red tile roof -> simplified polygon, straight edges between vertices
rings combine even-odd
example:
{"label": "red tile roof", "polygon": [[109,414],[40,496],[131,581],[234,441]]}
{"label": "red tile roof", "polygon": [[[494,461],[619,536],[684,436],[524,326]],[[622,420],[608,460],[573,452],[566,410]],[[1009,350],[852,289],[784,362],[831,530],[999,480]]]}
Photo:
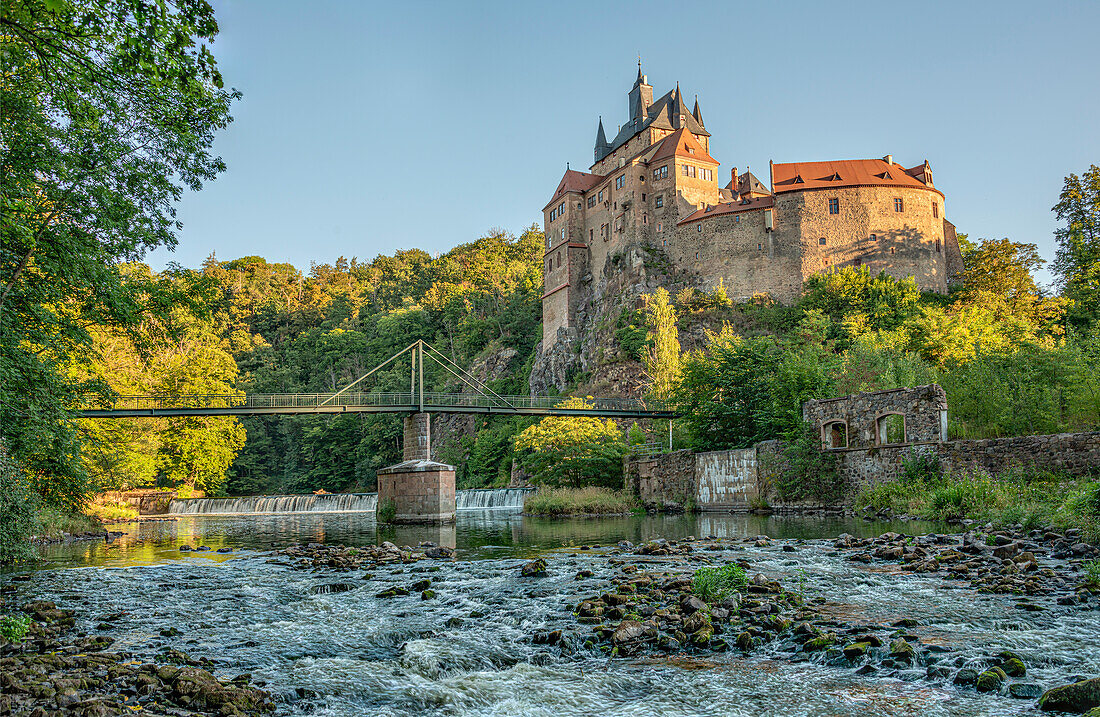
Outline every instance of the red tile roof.
{"label": "red tile roof", "polygon": [[884,159],[857,159],[818,162],[776,163],[772,165],[772,189],[776,194],[793,191],[828,188],[862,186],[897,186],[930,189],[942,195],[939,191],[915,178],[900,164],[888,164]]}
{"label": "red tile roof", "polygon": [[572,192],[583,193],[605,179],[604,176],[567,169],[554,193],[552,199],[545,205],[544,210],[562,198],[566,192]]}
{"label": "red tile roof", "polygon": [[711,156],[694,137],[691,132],[682,127],[661,140],[659,147],[649,162],[659,161],[673,156],[687,158],[692,160],[712,163],[716,165],[720,163]]}
{"label": "red tile roof", "polygon": [[747,200],[740,200],[711,206],[707,209],[698,210],[680,221],[680,225],[694,222],[706,218],[762,209],[774,206],[775,200],[772,195],[760,197]]}

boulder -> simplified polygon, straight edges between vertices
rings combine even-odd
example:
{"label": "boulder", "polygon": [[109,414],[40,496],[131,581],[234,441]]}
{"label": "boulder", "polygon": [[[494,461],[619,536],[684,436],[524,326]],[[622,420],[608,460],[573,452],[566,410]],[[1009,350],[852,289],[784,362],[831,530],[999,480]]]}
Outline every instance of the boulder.
{"label": "boulder", "polygon": [[680,610],[685,614],[689,615],[706,608],[706,603],[694,595],[688,595],[681,599],[680,604]]}
{"label": "boulder", "polygon": [[1100,678],[1092,678],[1048,690],[1039,699],[1038,706],[1042,711],[1058,711],[1074,713],[1083,713],[1100,706]]}
{"label": "boulder", "polygon": [[1004,671],[999,668],[995,667],[982,672],[978,677],[976,681],[976,687],[979,692],[995,692],[1000,690],[1006,678]]}
{"label": "boulder", "polygon": [[523,565],[520,572],[521,577],[545,577],[547,574],[547,564],[544,559],[540,558]]}

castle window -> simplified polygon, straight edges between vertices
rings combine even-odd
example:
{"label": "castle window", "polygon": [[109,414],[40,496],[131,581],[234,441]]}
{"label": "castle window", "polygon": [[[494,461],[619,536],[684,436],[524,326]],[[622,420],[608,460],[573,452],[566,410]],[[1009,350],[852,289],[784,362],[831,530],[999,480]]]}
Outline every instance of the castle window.
{"label": "castle window", "polygon": [[896,253],[896,249],[895,247],[891,247],[890,251],[891,255],[894,255]]}
{"label": "castle window", "polygon": [[664,240],[662,245],[667,247],[667,240]]}
{"label": "castle window", "polygon": [[839,198],[829,198],[829,214],[839,214]]}
{"label": "castle window", "polygon": [[870,237],[870,241],[875,242],[873,241],[877,241],[877,237],[878,238],[876,234],[871,234]]}
{"label": "castle window", "polygon": [[829,266],[830,262],[829,258],[825,257],[827,258],[824,258],[823,263],[824,266]]}
{"label": "castle window", "polygon": [[643,202],[646,200],[646,194],[644,193],[642,193],[641,197]]}
{"label": "castle window", "polygon": [[559,205],[558,210],[558,215],[560,216],[564,213],[565,207],[566,206],[565,202],[563,202]]}
{"label": "castle window", "polygon": [[823,446],[827,449],[842,449],[848,447],[847,428],[847,424],[841,420],[833,420],[822,425],[822,432]]}
{"label": "castle window", "polygon": [[561,240],[564,240],[565,238],[565,229],[563,226],[560,231],[560,236]]}
{"label": "castle window", "polygon": [[663,224],[662,222],[658,222],[657,227],[657,231],[660,232],[663,230]]}
{"label": "castle window", "polygon": [[647,224],[647,214],[643,213],[643,224]]}
{"label": "castle window", "polygon": [[557,253],[557,265],[560,269],[561,263],[561,253],[559,250]]}
{"label": "castle window", "polygon": [[625,183],[625,175],[621,175],[615,179],[615,185],[616,189],[622,189]]}
{"label": "castle window", "polygon": [[662,208],[663,206],[663,195],[657,195],[655,198],[655,207],[658,208]]}
{"label": "castle window", "polygon": [[905,420],[903,415],[899,413],[891,413],[880,416],[876,420],[876,444],[881,445],[898,444],[906,442]]}
{"label": "castle window", "polygon": [[758,251],[761,251],[763,247],[762,248],[762,243],[758,243]]}
{"label": "castle window", "polygon": [[900,213],[904,211],[903,203],[903,199],[899,197],[894,198],[894,208],[895,212]]}
{"label": "castle window", "polygon": [[662,179],[667,177],[668,173],[668,168],[667,164],[653,170],[653,179]]}
{"label": "castle window", "polygon": [[701,232],[702,230],[702,224],[697,224],[697,232]]}
{"label": "castle window", "polygon": [[596,197],[594,196],[590,196],[587,201],[587,205],[589,208],[593,208],[596,204]]}
{"label": "castle window", "polygon": [[682,165],[682,172],[684,176],[693,178],[696,177],[696,167],[693,165],[684,164],[686,165]]}
{"label": "castle window", "polygon": [[600,190],[598,193],[598,201],[602,202],[603,200],[603,194],[604,194],[603,190]]}
{"label": "castle window", "polygon": [[736,216],[734,222],[736,223],[740,223],[741,221],[741,216]]}
{"label": "castle window", "polygon": [[594,238],[594,230],[592,229],[590,229],[590,243]]}
{"label": "castle window", "polygon": [[695,259],[699,259],[699,252],[695,252]]}
{"label": "castle window", "polygon": [[819,245],[823,245],[822,246],[826,245],[827,241],[825,237],[820,237],[819,240]]}
{"label": "castle window", "polygon": [[941,252],[941,242],[938,238],[935,243],[937,253]]}
{"label": "castle window", "polygon": [[934,202],[932,204],[932,213],[934,218],[938,218],[939,216],[938,203]]}

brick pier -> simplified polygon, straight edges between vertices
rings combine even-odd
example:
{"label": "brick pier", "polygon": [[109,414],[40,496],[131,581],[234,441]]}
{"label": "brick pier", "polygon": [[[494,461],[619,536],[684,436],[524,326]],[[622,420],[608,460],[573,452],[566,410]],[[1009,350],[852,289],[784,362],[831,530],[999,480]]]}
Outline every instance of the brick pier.
{"label": "brick pier", "polygon": [[430,453],[430,420],[428,412],[407,415],[404,420],[403,462],[378,470],[378,504],[380,508],[387,501],[393,501],[395,509],[394,523],[422,523],[437,524],[454,522],[456,513],[455,484],[455,467],[432,461]]}

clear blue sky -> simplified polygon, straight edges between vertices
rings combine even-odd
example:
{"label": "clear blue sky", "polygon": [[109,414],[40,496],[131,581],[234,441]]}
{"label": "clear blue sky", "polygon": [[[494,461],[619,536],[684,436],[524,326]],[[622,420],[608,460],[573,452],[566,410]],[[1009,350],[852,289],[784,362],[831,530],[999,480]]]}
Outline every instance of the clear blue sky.
{"label": "clear blue sky", "polygon": [[591,164],[597,117],[602,114],[610,136],[624,120],[639,53],[657,97],[678,82],[688,98],[697,93],[722,173],[748,165],[767,182],[767,162],[893,156],[908,166],[929,159],[937,186],[947,194],[947,217],[972,237],[1005,237],[1038,244],[1046,259],[1054,256],[1052,207],[1066,175],[1100,162],[1100,2],[787,2],[783,3],[647,2],[302,2],[298,0],[228,0],[216,3],[221,32],[214,48],[227,83],[243,92],[233,123],[215,142],[229,170],[179,206],[184,228],[176,252],[157,251],[148,258],[157,269],[170,260],[194,267],[213,251],[223,260],[253,254],[308,269],[311,262],[330,263],[340,256],[368,259],[406,247],[440,252],[499,226],[517,233],[536,221],[568,162],[583,170]]}

